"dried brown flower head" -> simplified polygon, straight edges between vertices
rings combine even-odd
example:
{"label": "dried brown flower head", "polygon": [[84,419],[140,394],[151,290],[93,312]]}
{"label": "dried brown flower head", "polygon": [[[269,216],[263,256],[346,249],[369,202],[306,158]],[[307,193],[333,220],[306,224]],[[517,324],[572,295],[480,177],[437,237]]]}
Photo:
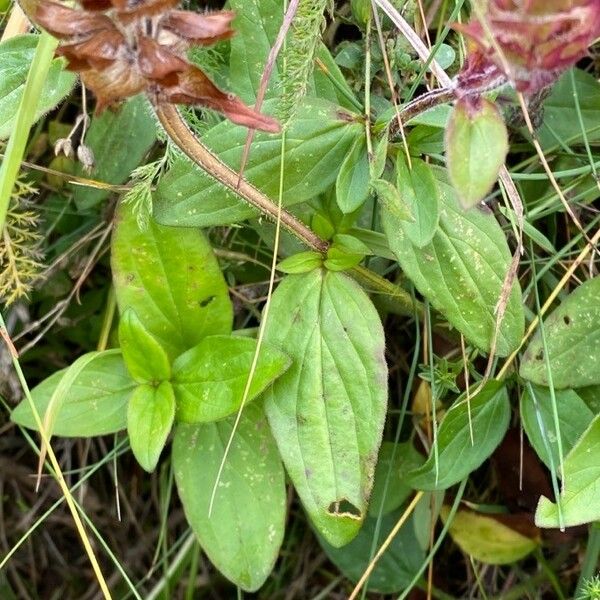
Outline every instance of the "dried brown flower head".
{"label": "dried brown flower head", "polygon": [[83,83],[94,92],[97,99],[97,112],[141,92],[146,92],[154,104],[167,103],[201,105],[221,112],[236,124],[276,133],[280,129],[277,121],[250,108],[235,96],[219,90],[203,72],[185,58],[185,52],[190,45],[209,45],[232,36],[234,32],[230,26],[235,14],[226,10],[209,14],[199,14],[175,9],[178,0],[80,0],[82,10],[75,10],[55,2],[43,1],[36,8],[35,20],[49,32],[62,41],[56,53],[68,58],[68,69],[79,72]]}
{"label": "dried brown flower head", "polygon": [[600,0],[488,0],[480,19],[475,16],[467,25],[456,25],[455,28],[467,35],[470,43],[470,53],[466,67],[459,78],[459,88],[467,90],[488,81],[491,86],[495,80],[502,78],[512,83],[517,90],[529,95],[534,94],[554,82],[562,72],[574,64],[585,55],[589,46],[600,34]]}

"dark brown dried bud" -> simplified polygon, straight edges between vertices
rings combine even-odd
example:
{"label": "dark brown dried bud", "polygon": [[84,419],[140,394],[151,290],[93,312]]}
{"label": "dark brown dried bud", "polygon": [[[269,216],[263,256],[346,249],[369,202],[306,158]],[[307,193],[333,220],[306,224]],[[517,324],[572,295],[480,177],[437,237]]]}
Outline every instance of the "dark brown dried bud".
{"label": "dark brown dried bud", "polygon": [[[272,132],[279,131],[279,125],[275,120],[256,111],[234,96],[219,90],[201,70],[188,62],[181,52],[189,43],[206,45],[231,37],[233,31],[230,26],[235,14],[229,11],[206,14],[199,14],[173,9],[178,0],[80,0],[84,10],[74,10],[51,1],[43,1],[37,8],[36,21],[51,33],[63,41],[56,53],[68,59],[68,69],[79,72],[84,84],[93,91],[97,99],[96,111],[100,112],[106,108],[140,92],[146,92],[154,102],[166,102],[205,106],[225,114],[231,121],[249,127]],[[174,43],[165,43],[161,32],[168,32],[167,38],[175,37]]]}

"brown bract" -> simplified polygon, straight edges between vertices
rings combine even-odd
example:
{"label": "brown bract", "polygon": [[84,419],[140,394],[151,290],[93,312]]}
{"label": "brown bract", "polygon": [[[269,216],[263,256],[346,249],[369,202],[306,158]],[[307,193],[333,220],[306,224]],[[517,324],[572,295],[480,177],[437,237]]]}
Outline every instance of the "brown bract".
{"label": "brown bract", "polygon": [[80,0],[82,10],[75,10],[54,2],[46,1],[39,4],[35,16],[37,23],[62,41],[56,53],[67,58],[69,70],[79,72],[83,83],[96,94],[98,112],[140,92],[146,92],[154,104],[171,103],[204,106],[223,113],[234,123],[274,133],[280,130],[277,121],[247,106],[238,98],[217,88],[201,69],[189,62],[183,54],[189,45],[208,45],[233,36],[231,22],[235,15],[229,11],[200,14],[175,9],[178,0]]}
{"label": "brown bract", "polygon": [[555,81],[562,72],[574,64],[585,55],[589,46],[600,34],[600,0],[488,0],[485,10],[480,18],[475,17],[466,25],[456,24],[455,28],[468,36],[470,54],[465,68],[459,77],[459,91],[468,91],[489,82],[490,88],[493,81],[502,78],[512,83],[517,90],[529,95],[534,94]]}

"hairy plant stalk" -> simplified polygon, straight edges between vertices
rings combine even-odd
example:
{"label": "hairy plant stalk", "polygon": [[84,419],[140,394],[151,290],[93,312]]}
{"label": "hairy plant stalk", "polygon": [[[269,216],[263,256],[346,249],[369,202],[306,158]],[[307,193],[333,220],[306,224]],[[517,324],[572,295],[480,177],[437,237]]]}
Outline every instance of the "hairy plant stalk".
{"label": "hairy plant stalk", "polygon": [[[307,226],[286,210],[278,207],[275,203],[244,179],[240,180],[239,175],[217,157],[199,141],[187,125],[176,108],[171,105],[156,105],[155,111],[158,118],[171,140],[196,164],[263,214],[275,221],[279,218],[282,226],[312,250],[325,254],[329,247],[329,243],[322,239]],[[406,291],[365,267],[357,266],[350,270],[353,277],[369,291],[391,297],[397,304],[400,312],[407,315],[414,315],[415,311],[419,312],[423,309],[420,304],[416,304]]]}
{"label": "hairy plant stalk", "polygon": [[313,71],[315,53],[321,38],[321,29],[324,21],[323,14],[330,0],[300,0],[294,16],[292,29],[284,53],[285,65],[285,76],[282,81],[282,93],[280,101],[279,116],[284,127],[293,116],[300,101],[306,94],[309,78]]}
{"label": "hairy plant stalk", "polygon": [[[171,139],[189,158],[263,214],[274,220],[278,219],[278,209],[275,204],[245,179],[240,180],[238,174],[231,169],[198,140],[182,118],[177,109],[172,105],[162,105],[155,106],[155,111],[160,122]],[[281,224],[306,245],[313,250],[323,253],[327,251],[329,244],[318,236],[309,228],[287,211],[281,211]]]}

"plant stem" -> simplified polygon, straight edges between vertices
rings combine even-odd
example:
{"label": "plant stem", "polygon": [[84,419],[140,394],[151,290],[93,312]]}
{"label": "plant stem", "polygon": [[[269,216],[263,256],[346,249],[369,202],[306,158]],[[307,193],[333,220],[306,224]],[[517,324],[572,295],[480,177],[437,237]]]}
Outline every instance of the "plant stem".
{"label": "plant stem", "polygon": [[590,525],[587,546],[582,567],[574,596],[574,598],[579,598],[582,592],[585,582],[593,577],[598,570],[600,554],[600,522],[595,522]]}
{"label": "plant stem", "polygon": [[[421,114],[433,108],[451,101],[455,99],[455,91],[450,88],[440,88],[425,93],[400,108],[399,115],[402,123],[405,124],[412,119]],[[397,121],[392,121],[390,125],[390,137],[393,139],[401,134]]]}
{"label": "plant stem", "polygon": [[49,437],[33,400],[16,352],[9,337],[3,317],[0,312],[0,331],[10,353],[14,368],[35,420],[36,426],[47,449],[47,454],[53,470],[53,474],[67,503],[83,546],[88,557],[103,595],[107,600],[111,600],[112,596],[82,522],[78,509],[65,479],[59,463],[50,443]]}
{"label": "plant stem", "polygon": [[[193,161],[252,206],[276,222],[278,216],[278,206],[245,179],[239,179],[238,175],[199,141],[182,118],[175,106],[167,104],[155,106],[155,111],[162,125],[169,136],[178,147]],[[281,211],[281,224],[311,249],[324,254],[330,246],[293,215],[286,211]]]}
{"label": "plant stem", "polygon": [[[278,205],[244,179],[240,179],[238,174],[216,156],[196,138],[175,107],[171,105],[154,106],[157,117],[171,140],[196,164],[255,208],[276,222],[279,218],[282,225],[291,233],[312,250],[325,254],[329,247],[329,243],[322,239],[307,226],[286,210]],[[367,268],[359,266],[351,269],[350,274],[360,283],[371,291],[391,297],[397,304],[399,313],[412,316],[416,310],[420,310],[420,305],[415,303],[409,293]]]}
{"label": "plant stem", "polygon": [[39,37],[34,57],[27,78],[16,116],[12,132],[0,168],[0,232],[4,230],[4,225],[12,191],[16,180],[25,151],[31,127],[33,123],[39,99],[54,55],[54,51],[57,45],[57,40],[44,31]]}

